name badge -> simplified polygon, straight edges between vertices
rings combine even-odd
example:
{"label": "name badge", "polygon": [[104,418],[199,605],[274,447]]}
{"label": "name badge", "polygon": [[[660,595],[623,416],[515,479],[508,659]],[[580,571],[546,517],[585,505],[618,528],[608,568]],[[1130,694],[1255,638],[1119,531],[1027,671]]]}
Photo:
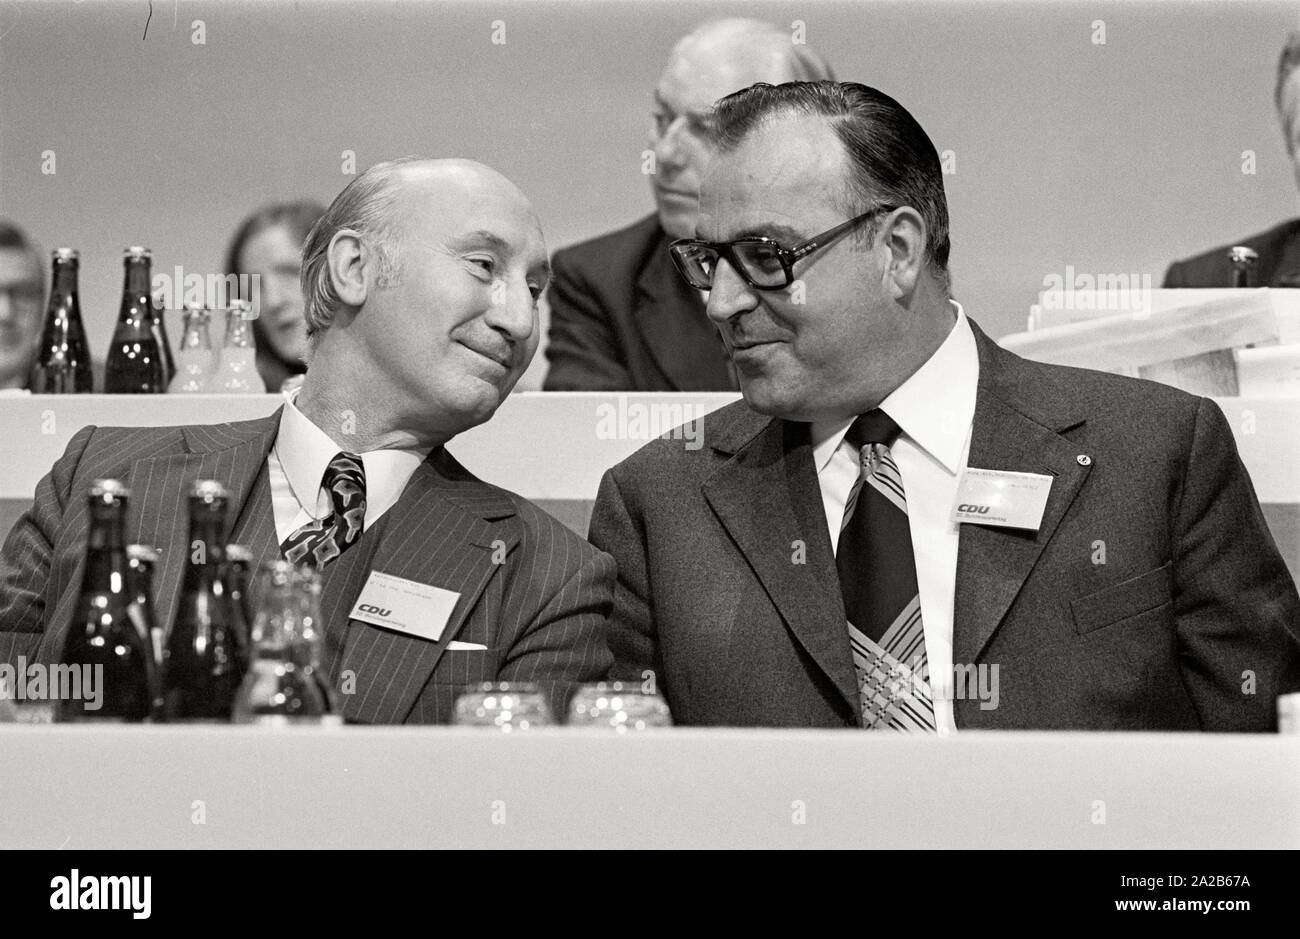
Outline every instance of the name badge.
{"label": "name badge", "polygon": [[1037,531],[1040,526],[1054,476],[966,467],[958,486],[957,497],[952,516],[954,522],[1018,528]]}
{"label": "name badge", "polygon": [[433,642],[439,639],[449,620],[460,595],[456,592],[372,570],[350,614],[350,618],[413,635]]}

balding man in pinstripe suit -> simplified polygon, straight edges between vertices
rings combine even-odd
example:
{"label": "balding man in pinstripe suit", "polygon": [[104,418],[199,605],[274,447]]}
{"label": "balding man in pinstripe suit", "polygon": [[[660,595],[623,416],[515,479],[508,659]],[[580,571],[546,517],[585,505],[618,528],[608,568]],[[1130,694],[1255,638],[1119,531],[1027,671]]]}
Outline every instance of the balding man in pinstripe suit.
{"label": "balding man in pinstripe suit", "polygon": [[[0,661],[50,662],[58,657],[80,587],[87,532],[84,494],[96,477],[122,478],[133,491],[127,538],[162,550],[154,586],[159,622],[171,622],[187,555],[184,493],[195,478],[220,479],[230,490],[232,540],[248,545],[261,562],[283,556],[321,568],[329,674],[356,676],[343,698],[345,718],[364,723],[448,722],[455,696],[465,684],[483,680],[538,681],[548,688],[557,707],[570,684],[602,677],[611,663],[604,636],[614,574],[613,562],[523,498],[479,481],[442,447],[455,434],[488,420],[529,364],[538,342],[536,302],[549,276],[541,229],[525,196],[499,173],[472,161],[404,159],[374,166],[347,186],[306,239],[303,268],[311,367],[300,393],[269,418],[225,425],[157,428],[84,428],[38,487],[34,505],[14,527],[0,554]],[[349,618],[372,572],[452,591],[459,596],[439,637],[431,639]]]}

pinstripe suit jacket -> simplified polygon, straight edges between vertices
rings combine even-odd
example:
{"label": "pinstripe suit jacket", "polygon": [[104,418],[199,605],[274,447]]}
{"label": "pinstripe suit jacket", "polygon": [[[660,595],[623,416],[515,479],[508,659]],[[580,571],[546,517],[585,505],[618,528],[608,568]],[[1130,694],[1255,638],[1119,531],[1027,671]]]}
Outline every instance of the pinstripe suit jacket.
{"label": "pinstripe suit jacket", "polygon": [[[451,719],[454,697],[465,684],[485,680],[538,681],[548,688],[558,708],[572,683],[602,678],[611,663],[604,636],[614,576],[613,562],[522,497],[479,481],[439,447],[417,468],[397,504],[366,531],[361,540],[325,569],[323,599],[328,667],[341,686],[344,718],[361,723],[441,723]],[[80,588],[88,526],[84,495],[94,478],[122,478],[132,491],[127,523],[127,541],[155,545],[161,550],[154,588],[159,623],[171,622],[187,557],[186,491],[195,478],[218,479],[230,489],[233,539],[247,544],[261,560],[279,557],[265,460],[278,430],[279,411],[265,419],[221,425],[156,428],[84,428],[75,435],[63,456],[38,485],[33,507],[17,522],[0,552],[0,661],[50,662],[58,658]],[[438,642],[433,642],[348,619],[348,615],[371,570],[455,591],[461,595]],[[483,650],[447,650],[452,640],[485,646]]]}
{"label": "pinstripe suit jacket", "polygon": [[[1270,535],[1225,417],[1213,403],[1169,387],[1093,371],[1032,363],[1001,349],[972,322],[980,368],[968,466],[1052,475],[1050,495],[1038,532],[976,525],[961,525],[955,583],[953,661],[962,666],[998,667],[1000,694],[996,708],[968,693],[953,703],[958,728],[1265,731],[1276,727],[1275,696],[1300,690],[1300,597]],[[765,417],[738,402],[703,418],[704,446],[692,451],[669,437],[652,442],[604,475],[591,522],[591,541],[615,556],[619,580],[610,627],[615,677],[637,678],[653,669],[678,723],[836,727],[860,725],[858,694],[838,578],[806,425]]]}

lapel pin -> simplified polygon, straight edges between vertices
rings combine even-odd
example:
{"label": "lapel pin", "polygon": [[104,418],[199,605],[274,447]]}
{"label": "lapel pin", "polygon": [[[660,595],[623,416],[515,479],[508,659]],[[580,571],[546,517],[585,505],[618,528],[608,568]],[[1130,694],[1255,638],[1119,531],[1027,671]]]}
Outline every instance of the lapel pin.
{"label": "lapel pin", "polygon": [[1075,457],[1078,464],[1085,467],[1091,465],[1092,461],[1091,457],[1086,454],[1080,454]]}

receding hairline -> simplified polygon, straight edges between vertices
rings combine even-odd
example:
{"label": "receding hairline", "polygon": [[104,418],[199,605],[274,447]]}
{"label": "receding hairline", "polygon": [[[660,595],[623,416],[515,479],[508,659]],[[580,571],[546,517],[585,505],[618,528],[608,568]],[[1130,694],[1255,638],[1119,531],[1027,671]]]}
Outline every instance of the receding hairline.
{"label": "receding hairline", "polygon": [[540,219],[526,194],[507,176],[490,166],[467,158],[404,158],[375,165],[365,172],[369,174],[379,168],[381,176],[373,181],[374,191],[371,197],[387,204],[384,223],[390,234],[396,235],[402,219],[410,212],[417,211],[420,204],[417,199],[405,198],[422,194],[444,199],[457,197],[472,198],[476,187],[487,185],[501,188],[519,198],[527,208],[533,223],[541,231]]}
{"label": "receding hairline", "polygon": [[[808,125],[823,128],[835,148],[810,146],[809,150],[819,159],[831,159],[835,161],[840,174],[840,184],[827,194],[832,204],[847,211],[862,200],[854,184],[854,170],[852,158],[837,131],[837,125],[847,120],[846,116],[811,113],[793,106],[782,106],[764,115],[740,137],[725,147],[719,147],[717,158],[705,170],[705,180],[711,172],[727,171],[725,160],[744,147],[755,144],[763,135],[778,133],[788,125]],[[806,137],[796,131],[794,139],[807,141]]]}

